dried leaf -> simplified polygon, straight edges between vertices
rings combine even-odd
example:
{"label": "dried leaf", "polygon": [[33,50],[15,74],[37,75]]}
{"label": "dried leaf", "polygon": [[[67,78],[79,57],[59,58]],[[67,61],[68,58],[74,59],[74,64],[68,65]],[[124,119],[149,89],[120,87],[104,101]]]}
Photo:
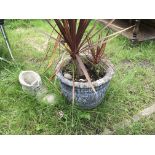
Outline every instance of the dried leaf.
{"label": "dried leaf", "polygon": [[88,81],[89,84],[94,92],[96,93],[94,86],[93,86],[89,75],[86,68],[79,55],[76,55],[76,57],[80,67],[82,70],[85,76]]}
{"label": "dried leaf", "polygon": [[53,61],[55,57],[54,56],[56,53],[56,51],[59,45],[60,39],[61,41],[61,37],[62,36],[58,35],[57,39],[54,45],[52,54],[51,58],[47,67],[48,70],[49,66],[50,68],[53,63]]}
{"label": "dried leaf", "polygon": [[88,45],[87,45],[80,50],[80,52],[83,52],[91,49],[92,48],[97,47],[101,42],[104,43],[113,39],[117,36],[123,32],[128,30],[134,27],[135,25],[128,27],[122,30],[116,32],[112,34],[102,38],[99,40],[98,41],[98,42],[91,45],[91,47]]}

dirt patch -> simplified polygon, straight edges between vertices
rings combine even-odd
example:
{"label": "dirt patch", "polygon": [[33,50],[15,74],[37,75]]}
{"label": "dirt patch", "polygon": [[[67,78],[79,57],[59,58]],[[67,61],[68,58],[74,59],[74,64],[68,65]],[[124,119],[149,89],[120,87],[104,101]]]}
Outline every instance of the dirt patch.
{"label": "dirt patch", "polygon": [[25,43],[30,45],[38,51],[40,52],[44,52],[46,50],[48,43],[48,39],[47,38],[39,37],[34,37],[30,38],[26,38],[24,42],[25,42]]}
{"label": "dirt patch", "polygon": [[128,68],[132,68],[133,66],[133,62],[129,60],[125,59],[120,62]]}
{"label": "dirt patch", "polygon": [[16,33],[25,33],[25,29],[20,27],[21,28],[17,28],[16,31],[15,29]]}
{"label": "dirt patch", "polygon": [[142,67],[154,67],[153,63],[152,65],[151,62],[148,60],[143,60],[139,62],[138,65]]}
{"label": "dirt patch", "polygon": [[39,31],[39,30],[31,28],[27,29],[21,28],[17,28],[16,31],[17,34],[21,34],[23,36],[22,38],[22,42],[27,45],[31,47],[36,49],[36,51],[40,52],[44,52],[46,49],[48,45],[49,37],[45,34],[44,33]]}
{"label": "dirt patch", "polygon": [[137,62],[133,63],[132,61],[124,59],[124,60],[121,61],[121,62],[125,67],[130,68],[131,68],[137,65],[138,66],[147,68],[151,68],[155,66],[152,64],[151,63],[149,60],[142,60],[136,63]]}

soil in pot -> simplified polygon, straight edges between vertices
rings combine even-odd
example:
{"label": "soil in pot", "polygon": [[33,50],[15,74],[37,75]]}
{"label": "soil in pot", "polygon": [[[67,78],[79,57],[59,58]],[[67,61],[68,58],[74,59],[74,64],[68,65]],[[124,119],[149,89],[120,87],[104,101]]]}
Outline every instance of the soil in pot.
{"label": "soil in pot", "polygon": [[[94,64],[89,60],[87,59],[83,59],[83,61],[88,72],[92,82],[102,78],[105,76],[106,72],[106,67],[104,63]],[[62,70],[63,75],[67,74],[65,75],[67,75],[66,78],[69,78],[67,79],[72,80],[73,70],[74,65],[72,61],[69,61],[71,62],[67,64]],[[74,81],[79,82],[87,82],[87,81],[84,75],[80,76],[77,73],[76,68],[75,70],[74,77]]]}

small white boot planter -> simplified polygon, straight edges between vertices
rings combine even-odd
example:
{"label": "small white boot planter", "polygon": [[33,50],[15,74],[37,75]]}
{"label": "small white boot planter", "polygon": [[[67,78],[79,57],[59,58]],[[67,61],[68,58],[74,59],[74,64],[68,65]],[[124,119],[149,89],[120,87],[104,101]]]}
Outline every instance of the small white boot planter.
{"label": "small white boot planter", "polygon": [[36,96],[36,98],[40,101],[46,102],[46,103],[50,104],[54,104],[55,98],[56,97],[52,94],[47,94],[48,91],[47,90],[43,85],[41,79],[40,75],[37,73],[33,71],[21,71],[19,75],[19,81],[22,87],[23,91],[24,91],[34,96]]}
{"label": "small white boot planter", "polygon": [[39,90],[41,89],[42,85],[42,83],[41,78],[39,74],[33,71],[21,71],[19,75],[19,81],[22,86],[23,91],[25,91],[33,95],[36,95]]}

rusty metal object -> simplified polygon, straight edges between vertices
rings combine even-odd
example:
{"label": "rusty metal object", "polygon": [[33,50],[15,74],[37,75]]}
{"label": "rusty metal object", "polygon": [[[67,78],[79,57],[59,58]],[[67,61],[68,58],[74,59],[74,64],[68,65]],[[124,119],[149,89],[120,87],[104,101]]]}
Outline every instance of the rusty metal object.
{"label": "rusty metal object", "polygon": [[[133,42],[139,42],[147,40],[155,39],[155,20],[153,19],[143,20],[142,18],[141,20],[137,19],[133,20],[134,19],[118,19],[116,20],[108,27],[115,31],[118,31],[124,28],[126,28],[132,25],[134,25],[136,26],[132,29],[126,31],[121,34],[126,37],[132,41]],[[105,25],[112,19],[105,19],[107,20],[101,19],[97,20]]]}

